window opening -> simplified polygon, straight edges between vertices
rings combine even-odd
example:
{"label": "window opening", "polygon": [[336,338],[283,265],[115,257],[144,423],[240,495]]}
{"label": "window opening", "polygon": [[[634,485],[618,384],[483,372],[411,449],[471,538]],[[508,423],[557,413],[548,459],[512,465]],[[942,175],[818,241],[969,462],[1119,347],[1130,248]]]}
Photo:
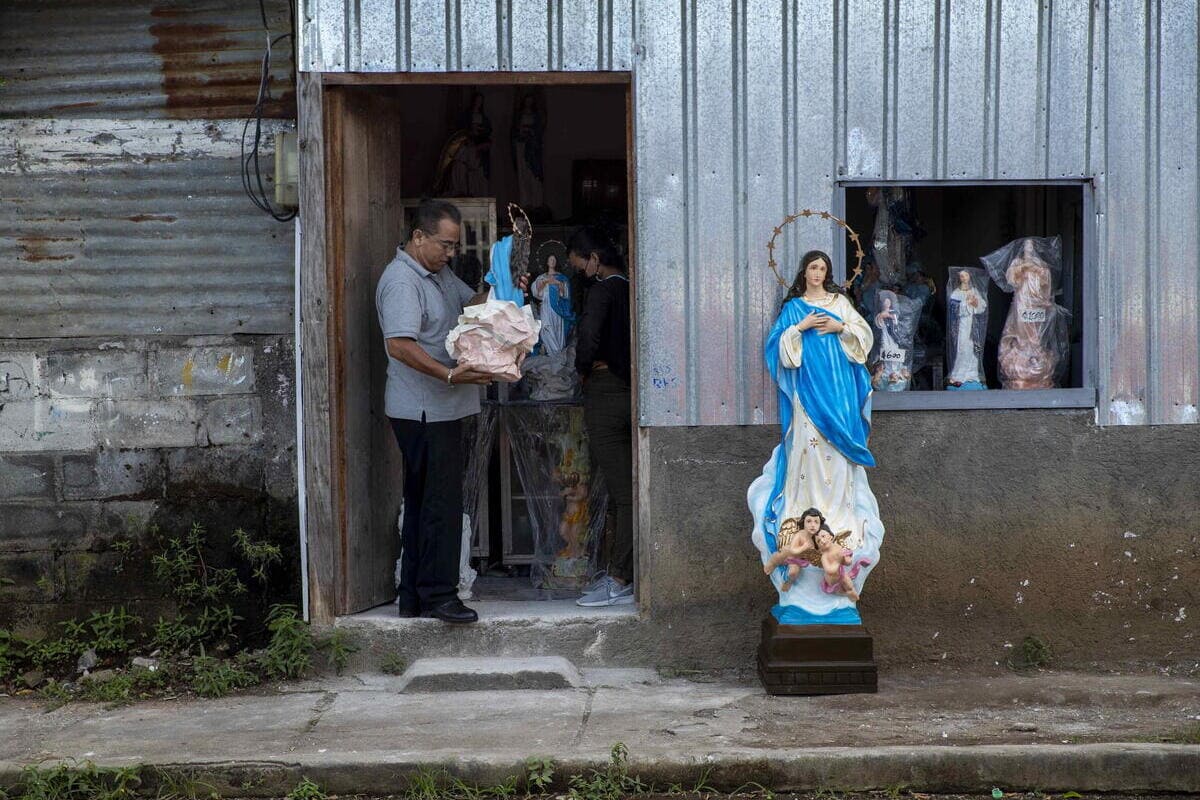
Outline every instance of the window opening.
{"label": "window opening", "polygon": [[1050,184],[845,184],[842,188],[846,221],[859,233],[866,252],[863,275],[851,284],[852,299],[876,332],[876,345],[868,360],[875,388],[874,407],[879,410],[895,409],[1094,406],[1094,386],[1090,364],[1094,300],[1087,286],[1091,230],[1084,224],[1088,185],[1078,182]]}

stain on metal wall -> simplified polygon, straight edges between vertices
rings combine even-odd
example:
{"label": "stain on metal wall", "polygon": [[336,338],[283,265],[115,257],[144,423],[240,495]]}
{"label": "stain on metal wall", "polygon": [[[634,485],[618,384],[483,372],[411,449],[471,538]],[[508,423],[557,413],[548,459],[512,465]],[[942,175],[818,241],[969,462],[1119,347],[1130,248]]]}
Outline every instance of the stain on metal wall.
{"label": "stain on metal wall", "polygon": [[[1001,3],[990,0],[676,0],[461,3],[448,0],[305,0],[301,68],[319,71],[388,71],[633,69],[636,132],[640,422],[644,425],[763,423],[777,420],[773,388],[762,366],[763,336],[783,294],[765,266],[764,244],[771,228],[788,212],[801,207],[830,208],[840,180],[1090,180],[1094,193],[1096,248],[1093,263],[1098,304],[1098,421],[1103,424],[1193,423],[1200,407],[1200,300],[1195,264],[1200,263],[1200,151],[1197,86],[1197,6],[1184,0],[1110,0],[1104,3]],[[813,245],[832,246],[832,231],[815,223],[796,223],[782,239],[785,265]]]}
{"label": "stain on metal wall", "polygon": [[[267,39],[257,2],[165,0],[161,2],[89,2],[85,0],[6,0],[0,7],[0,117],[208,118],[213,119],[249,117],[258,93],[261,60]],[[272,59],[272,99],[265,107],[265,117],[295,118],[291,39],[277,42]],[[265,5],[272,38],[289,31],[290,17],[287,0],[268,0]]]}
{"label": "stain on metal wall", "polygon": [[[135,334],[288,333],[292,330],[293,240],[291,226],[278,223],[253,208],[243,192],[238,168],[241,121],[97,120],[0,120],[0,261],[7,301],[0,306],[0,337],[33,337]],[[273,121],[269,128],[291,127],[291,122]],[[262,154],[266,164],[272,161],[269,149]]]}

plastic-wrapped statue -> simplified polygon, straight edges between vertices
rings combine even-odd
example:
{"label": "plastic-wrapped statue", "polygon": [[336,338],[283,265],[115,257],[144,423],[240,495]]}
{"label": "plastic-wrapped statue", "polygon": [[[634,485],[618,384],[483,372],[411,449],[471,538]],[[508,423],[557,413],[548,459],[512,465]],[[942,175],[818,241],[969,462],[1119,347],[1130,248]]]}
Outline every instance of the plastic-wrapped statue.
{"label": "plastic-wrapped statue", "polygon": [[914,217],[908,190],[902,187],[869,187],[866,192],[867,202],[876,209],[872,238],[875,262],[878,267],[880,279],[884,286],[898,286],[902,284],[906,273],[906,268],[915,240],[921,237],[924,233]]}
{"label": "plastic-wrapped statue", "polygon": [[872,387],[882,391],[903,391],[908,389],[911,381],[913,357],[913,341],[919,313],[919,303],[891,290],[881,290],[876,297],[877,304],[873,318],[874,327],[878,335],[877,346],[872,352]]}
{"label": "plastic-wrapped statue", "polygon": [[1001,335],[998,354],[998,372],[1003,389],[1044,389],[1058,386],[1065,371],[1069,354],[1068,331],[1069,312],[1055,303],[1054,297],[1060,266],[1061,243],[1057,236],[1048,238],[1028,237],[1016,240],[980,259],[999,288],[1014,295]]}
{"label": "plastic-wrapped statue", "polygon": [[[759,550],[765,567],[773,563],[769,574],[779,593],[779,603],[771,611],[780,624],[861,624],[851,595],[824,590],[824,570],[788,563],[788,558],[801,558],[794,552],[798,535],[803,546],[802,519],[818,508],[834,530],[851,530],[844,544],[863,563],[849,579],[857,593],[877,558],[884,533],[877,502],[869,487],[865,469],[876,464],[866,444],[870,429],[870,378],[864,364],[875,340],[870,327],[829,276],[831,261],[826,254],[814,250],[801,259],[801,267],[767,339],[765,356],[769,372],[778,385],[779,414],[784,436],[748,492],[748,502],[754,518],[753,542]],[[787,551],[779,558],[781,535]]]}
{"label": "plastic-wrapped statue", "polygon": [[950,270],[947,286],[947,354],[949,373],[946,379],[948,390],[983,390],[987,389],[981,364],[986,335],[987,317],[987,279],[980,268],[955,267]]}
{"label": "plastic-wrapped statue", "polygon": [[518,286],[518,276],[525,272],[528,258],[528,228],[523,236],[519,227],[518,235],[505,237],[493,245],[491,253],[491,269],[485,278],[492,287],[485,302],[464,308],[457,325],[447,336],[446,347],[449,354],[461,365],[492,374],[497,381],[514,382],[521,379],[521,365],[538,341],[540,323],[534,319],[531,308],[524,303],[524,293]]}

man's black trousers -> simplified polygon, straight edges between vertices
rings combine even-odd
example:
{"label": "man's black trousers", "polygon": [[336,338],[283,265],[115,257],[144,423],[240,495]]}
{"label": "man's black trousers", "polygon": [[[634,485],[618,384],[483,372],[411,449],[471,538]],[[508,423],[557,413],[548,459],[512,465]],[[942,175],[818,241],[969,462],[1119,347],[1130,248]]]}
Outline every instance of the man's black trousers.
{"label": "man's black trousers", "polygon": [[399,591],[401,603],[419,604],[423,610],[456,598],[462,539],[462,517],[463,445],[461,420],[434,422],[394,419],[390,422],[403,456],[404,482],[404,508],[402,530],[403,549]]}

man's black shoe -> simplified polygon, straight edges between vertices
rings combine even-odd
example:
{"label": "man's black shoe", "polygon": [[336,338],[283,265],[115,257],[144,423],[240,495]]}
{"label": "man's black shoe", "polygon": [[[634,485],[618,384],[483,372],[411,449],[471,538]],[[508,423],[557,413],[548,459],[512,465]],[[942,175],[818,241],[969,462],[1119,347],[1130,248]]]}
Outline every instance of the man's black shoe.
{"label": "man's black shoe", "polygon": [[422,616],[434,618],[452,624],[464,624],[473,623],[478,620],[478,614],[472,609],[465,606],[459,599],[455,598],[423,611]]}
{"label": "man's black shoe", "polygon": [[401,598],[398,608],[398,617],[403,618],[415,618],[421,616],[420,604],[416,601],[407,601]]}

